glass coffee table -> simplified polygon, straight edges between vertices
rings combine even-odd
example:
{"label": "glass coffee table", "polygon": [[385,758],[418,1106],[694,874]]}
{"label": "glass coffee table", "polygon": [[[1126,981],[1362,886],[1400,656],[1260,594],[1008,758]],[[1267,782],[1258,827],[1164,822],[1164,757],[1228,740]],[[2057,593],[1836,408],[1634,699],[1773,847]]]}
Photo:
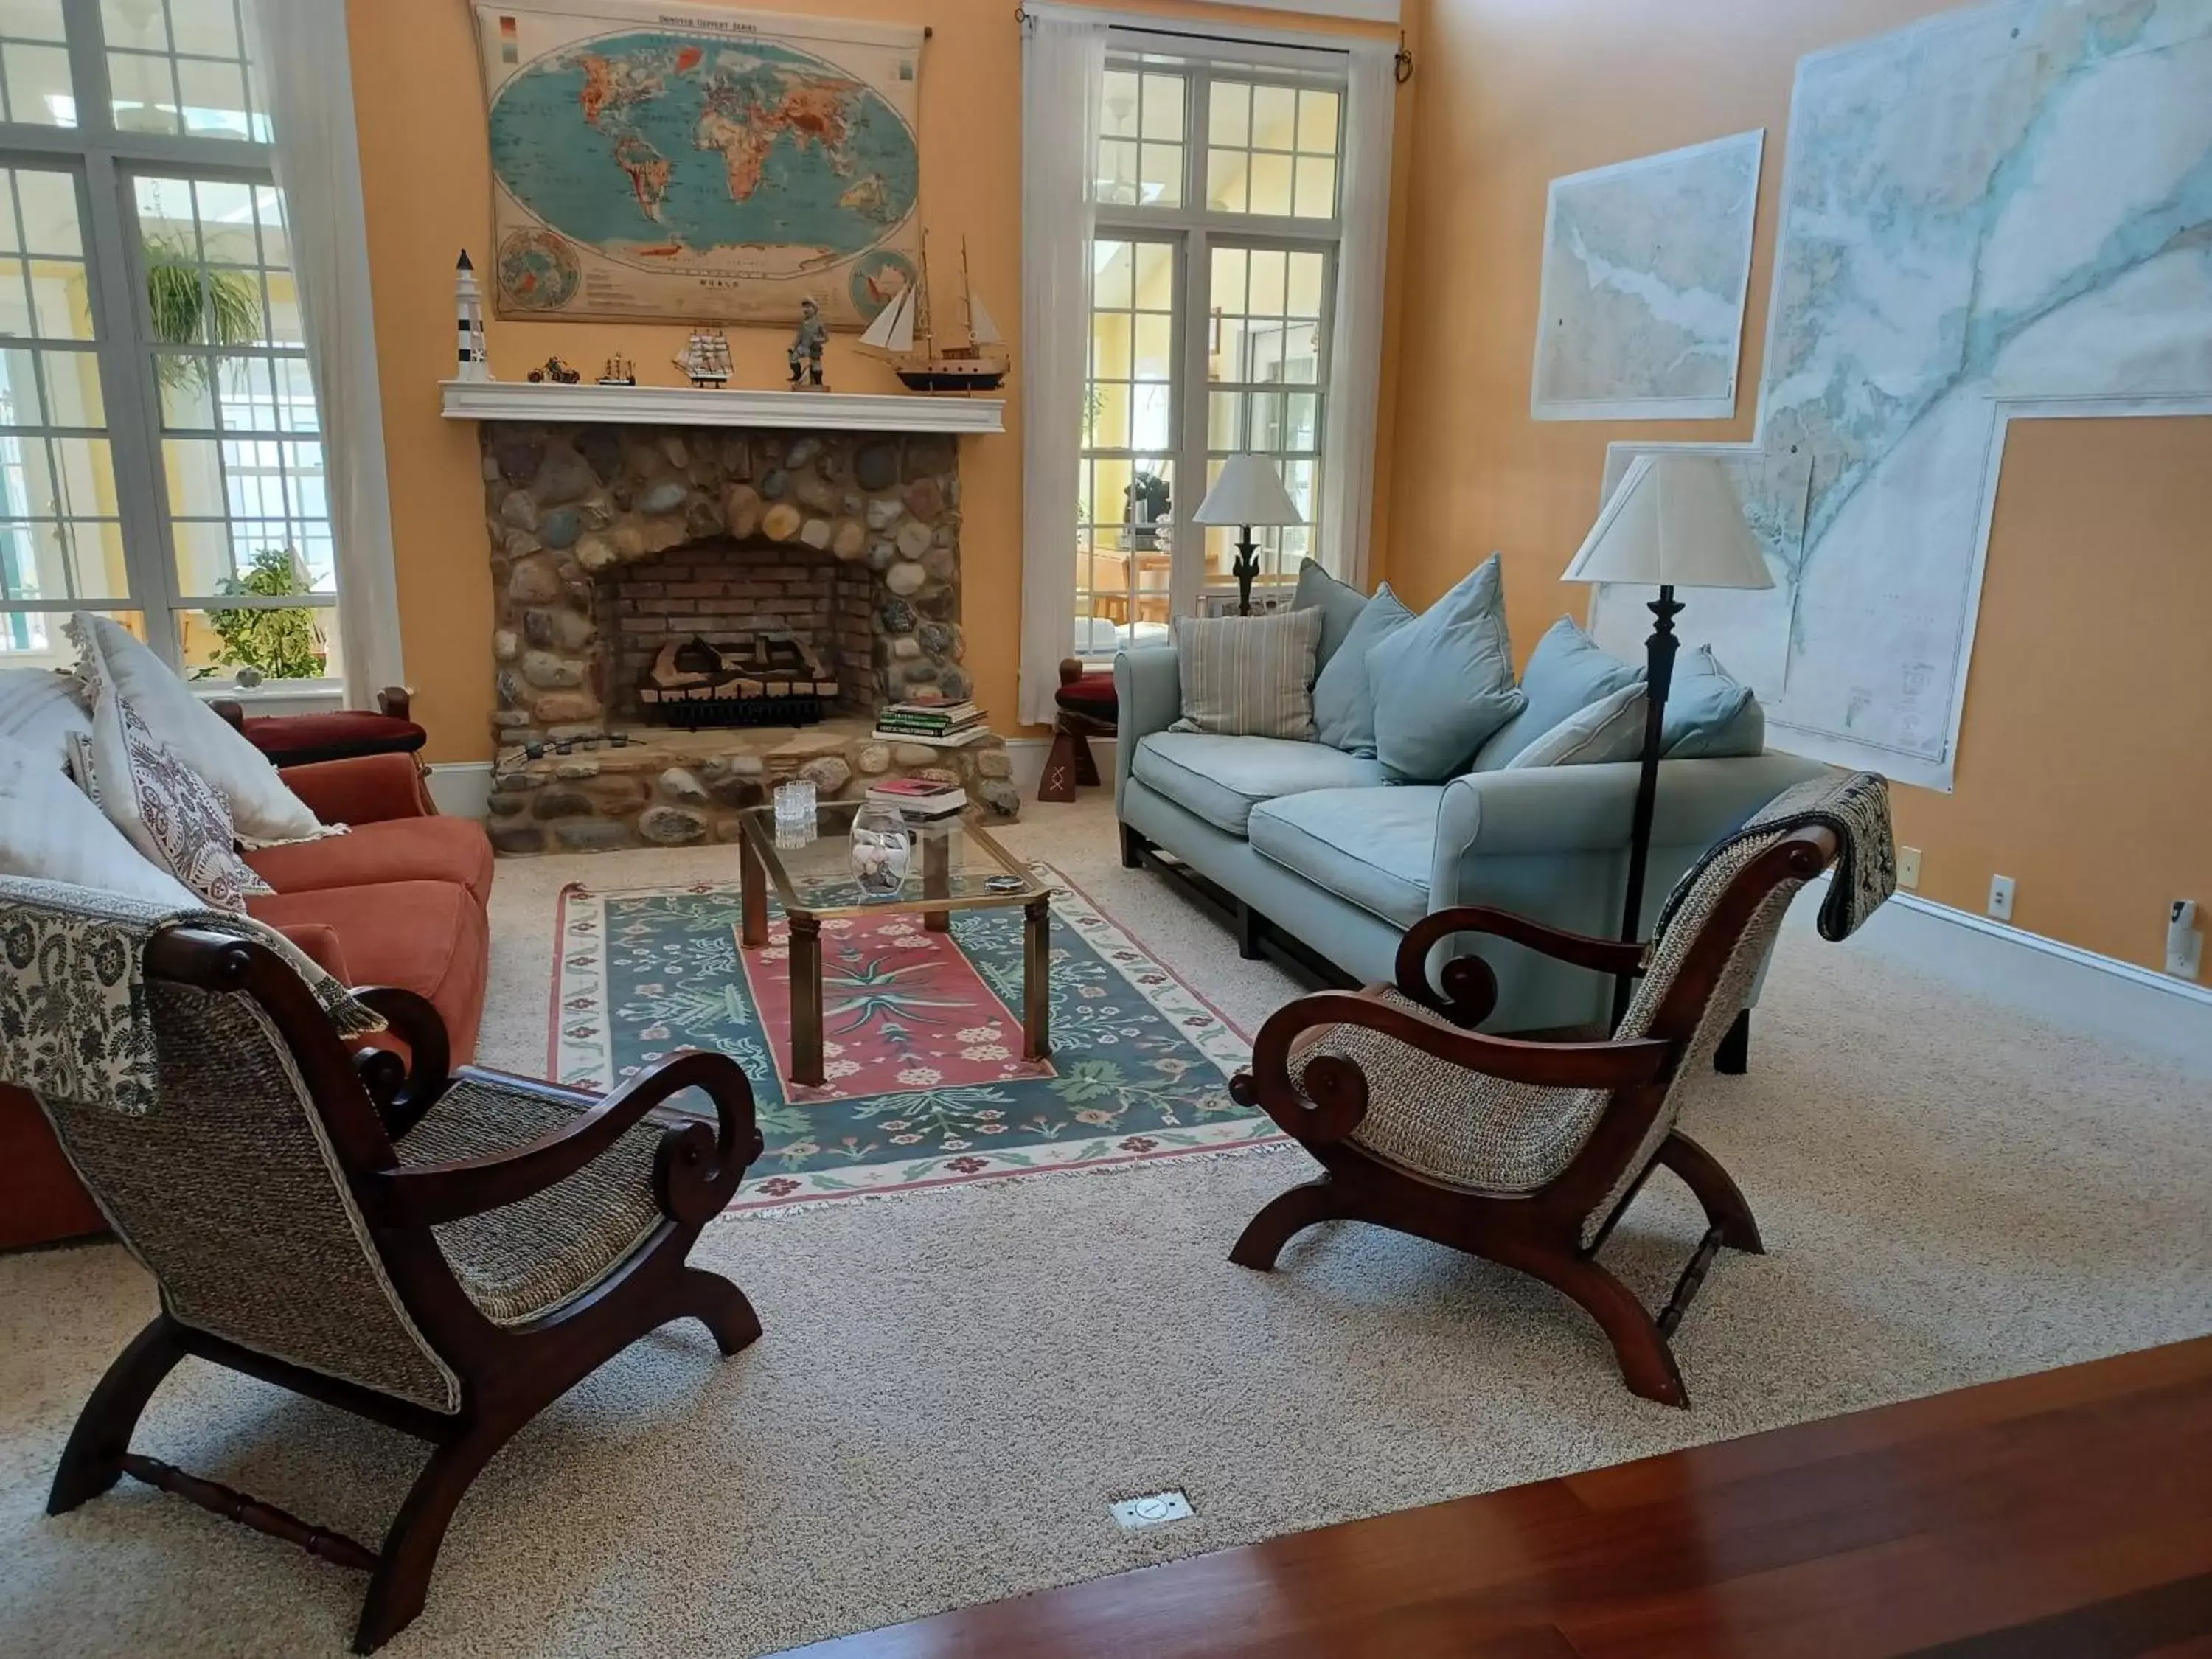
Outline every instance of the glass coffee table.
{"label": "glass coffee table", "polygon": [[789,922],[793,1082],[817,1087],[824,1083],[822,925],[825,920],[895,912],[921,915],[928,931],[947,933],[955,909],[1021,908],[1024,912],[1024,1057],[1031,1062],[1048,1058],[1049,890],[985,830],[957,819],[940,824],[912,826],[916,852],[906,884],[896,896],[864,897],[850,866],[848,834],[861,802],[821,803],[811,834],[779,832],[772,804],[748,809],[741,816],[742,945],[750,951],[768,945],[768,895],[771,884]]}

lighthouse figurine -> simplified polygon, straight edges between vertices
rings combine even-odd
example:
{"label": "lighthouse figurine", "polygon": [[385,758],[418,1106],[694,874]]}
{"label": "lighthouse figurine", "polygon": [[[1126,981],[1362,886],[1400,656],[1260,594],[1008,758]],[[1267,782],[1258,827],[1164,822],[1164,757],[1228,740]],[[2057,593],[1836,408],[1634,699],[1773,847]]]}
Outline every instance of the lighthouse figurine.
{"label": "lighthouse figurine", "polygon": [[489,366],[481,295],[475,270],[465,248],[459,254],[456,272],[458,326],[458,362],[456,379],[462,382],[489,382],[494,379]]}

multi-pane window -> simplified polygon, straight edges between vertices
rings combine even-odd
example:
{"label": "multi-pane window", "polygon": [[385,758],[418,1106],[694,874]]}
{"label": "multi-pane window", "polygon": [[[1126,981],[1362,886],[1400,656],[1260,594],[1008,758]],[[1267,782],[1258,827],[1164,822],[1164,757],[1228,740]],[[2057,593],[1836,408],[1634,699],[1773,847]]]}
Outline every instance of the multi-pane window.
{"label": "multi-pane window", "polygon": [[[1228,455],[1245,450],[1266,453],[1275,460],[1290,495],[1308,521],[1304,526],[1253,530],[1261,551],[1261,582],[1294,580],[1297,562],[1312,550],[1312,526],[1322,444],[1323,319],[1326,311],[1328,256],[1323,250],[1215,245],[1211,251],[1207,444],[1209,486]],[[1233,553],[1234,532],[1216,526],[1206,532],[1208,570],[1225,569]]]}
{"label": "multi-pane window", "polygon": [[70,127],[77,125],[62,0],[0,0],[0,118],[10,123],[52,127]]}
{"label": "multi-pane window", "polygon": [[1115,68],[1106,72],[1103,94],[1099,154],[1099,200],[1120,205],[1176,207],[1182,204],[1185,169],[1185,80],[1180,74]]}
{"label": "multi-pane window", "polygon": [[1100,238],[1094,243],[1091,376],[1086,391],[1083,458],[1079,471],[1078,614],[1091,619],[1078,652],[1112,652],[1115,629],[1135,623],[1165,624],[1170,614],[1170,531],[1158,522],[1172,495],[1174,475],[1174,325],[1176,295],[1176,246],[1171,240]]}
{"label": "multi-pane window", "polygon": [[[205,599],[223,594],[226,583],[292,587],[319,598],[335,593],[335,564],[316,401],[305,353],[280,194],[270,185],[169,177],[141,177],[135,181],[137,241],[152,283],[164,275],[183,292],[207,296],[218,323],[190,349],[155,345],[150,360],[162,407],[162,470],[179,595]],[[228,606],[181,611],[183,662],[192,671],[219,665],[225,640],[216,618],[228,617]],[[327,656],[333,641],[319,617],[301,617],[293,626],[297,647]]]}
{"label": "multi-pane window", "polygon": [[268,143],[270,137],[270,122],[252,82],[243,0],[100,0],[113,124],[123,131],[143,134],[184,134]]}
{"label": "multi-pane window", "polygon": [[[216,678],[336,678],[335,562],[315,394],[307,359],[283,201],[269,172],[269,122],[254,88],[240,0],[0,0],[0,667],[68,659],[58,623],[77,607],[116,614],[183,672]],[[76,130],[58,147],[52,127]]]}
{"label": "multi-pane window", "polygon": [[1214,79],[1207,125],[1206,205],[1217,211],[1328,220],[1335,218],[1341,95],[1335,90]]}
{"label": "multi-pane window", "polygon": [[[116,598],[130,592],[94,319],[89,306],[82,222],[75,177],[68,172],[14,167],[0,173],[0,602]],[[18,611],[0,622],[0,653],[47,653],[57,647],[56,618]]]}
{"label": "multi-pane window", "polygon": [[1076,653],[1099,659],[1125,641],[1162,636],[1172,615],[1224,603],[1237,532],[1183,526],[1230,454],[1254,451],[1273,459],[1308,525],[1284,529],[1254,527],[1264,585],[1293,580],[1299,559],[1316,550],[1311,527],[1319,501],[1338,216],[1342,92],[1340,82],[1296,71],[1149,55],[1112,61],[1105,76],[1097,173],[1098,206],[1077,532]]}

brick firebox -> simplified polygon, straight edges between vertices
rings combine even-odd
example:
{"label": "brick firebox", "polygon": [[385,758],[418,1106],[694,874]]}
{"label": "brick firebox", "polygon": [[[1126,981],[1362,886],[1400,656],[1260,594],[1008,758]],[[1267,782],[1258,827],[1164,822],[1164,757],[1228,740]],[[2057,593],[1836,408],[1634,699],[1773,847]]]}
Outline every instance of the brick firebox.
{"label": "brick firebox", "polygon": [[806,643],[834,672],[840,688],[839,709],[869,715],[887,698],[874,659],[874,617],[867,568],[771,543],[744,544],[713,537],[611,571],[598,585],[594,617],[602,641],[600,699],[612,721],[623,726],[644,718],[635,689],[664,644],[702,637],[721,641],[760,629],[787,629]]}

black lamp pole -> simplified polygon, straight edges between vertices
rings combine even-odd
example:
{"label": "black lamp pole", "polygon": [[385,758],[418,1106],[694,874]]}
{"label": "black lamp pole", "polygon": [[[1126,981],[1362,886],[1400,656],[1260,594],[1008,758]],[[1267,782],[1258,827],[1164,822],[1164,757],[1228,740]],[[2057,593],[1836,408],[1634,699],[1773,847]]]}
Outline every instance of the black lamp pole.
{"label": "black lamp pole", "polygon": [[[1678,646],[1673,621],[1684,607],[1674,599],[1672,585],[1662,585],[1657,599],[1650,605],[1656,625],[1647,641],[1647,711],[1638,787],[1632,822],[1631,858],[1621,928],[1622,940],[1633,943],[1641,939],[1640,921],[1654,814],[1664,712]],[[1618,1027],[1633,990],[1633,976],[1624,975],[1616,980],[1612,1022]]]}
{"label": "black lamp pole", "polygon": [[1240,526],[1242,539],[1236,544],[1237,550],[1232,561],[1232,574],[1238,583],[1240,617],[1251,615],[1250,594],[1253,585],[1260,570],[1260,564],[1250,525]]}

